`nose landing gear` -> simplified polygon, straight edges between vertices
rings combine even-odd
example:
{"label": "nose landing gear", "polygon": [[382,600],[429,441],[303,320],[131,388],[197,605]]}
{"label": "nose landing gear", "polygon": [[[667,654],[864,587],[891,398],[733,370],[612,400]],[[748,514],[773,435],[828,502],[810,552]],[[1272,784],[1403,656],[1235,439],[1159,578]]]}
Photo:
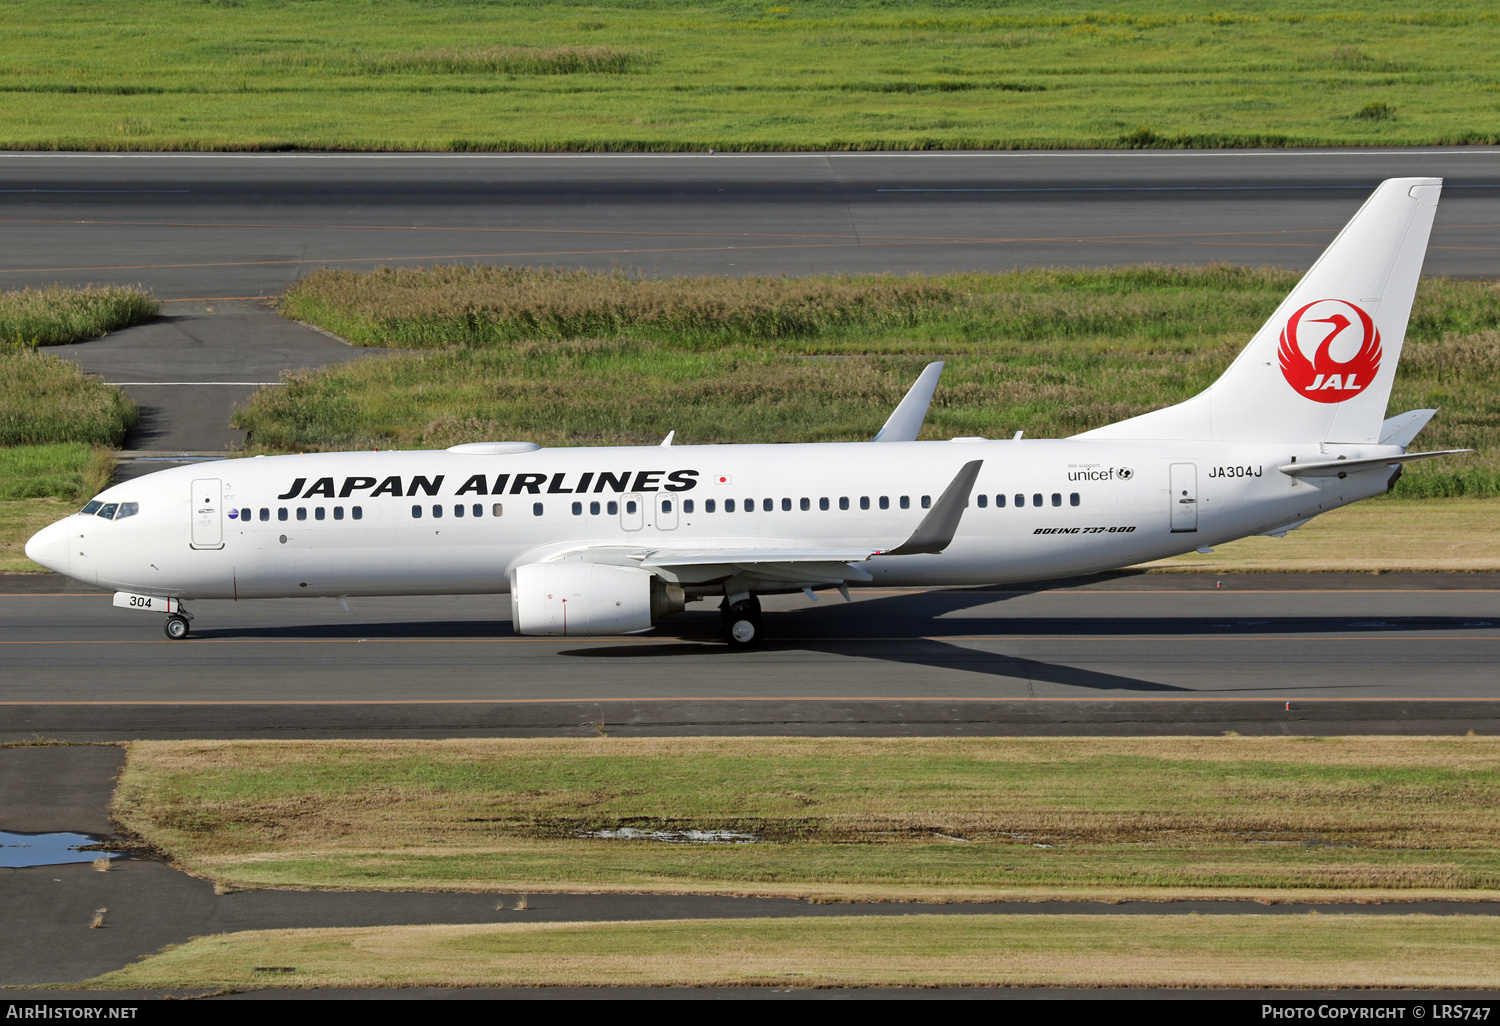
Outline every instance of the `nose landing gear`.
{"label": "nose landing gear", "polygon": [[191,615],[179,607],[178,611],[169,615],[164,624],[164,631],[167,637],[172,640],[184,640],[188,635]]}

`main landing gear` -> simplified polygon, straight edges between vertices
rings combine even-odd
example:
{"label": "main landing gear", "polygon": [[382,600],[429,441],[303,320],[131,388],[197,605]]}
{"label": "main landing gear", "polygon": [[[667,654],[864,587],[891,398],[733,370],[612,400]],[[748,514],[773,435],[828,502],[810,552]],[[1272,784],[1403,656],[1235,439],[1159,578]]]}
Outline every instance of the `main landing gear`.
{"label": "main landing gear", "polygon": [[746,599],[731,604],[727,602],[721,605],[722,628],[725,640],[731,649],[747,649],[755,646],[762,640],[763,632],[760,602],[757,596],[753,595]]}

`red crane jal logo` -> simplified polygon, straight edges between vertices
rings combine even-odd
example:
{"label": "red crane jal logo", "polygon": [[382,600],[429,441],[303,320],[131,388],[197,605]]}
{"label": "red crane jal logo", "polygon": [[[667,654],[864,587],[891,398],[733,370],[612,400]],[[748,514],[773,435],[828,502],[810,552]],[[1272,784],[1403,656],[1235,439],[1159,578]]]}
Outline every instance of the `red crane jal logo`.
{"label": "red crane jal logo", "polygon": [[1373,380],[1379,370],[1382,353],[1380,337],[1370,316],[1358,306],[1343,300],[1325,299],[1304,305],[1290,317],[1280,336],[1279,359],[1283,376],[1298,393],[1311,400],[1324,403],[1339,403],[1360,394]]}

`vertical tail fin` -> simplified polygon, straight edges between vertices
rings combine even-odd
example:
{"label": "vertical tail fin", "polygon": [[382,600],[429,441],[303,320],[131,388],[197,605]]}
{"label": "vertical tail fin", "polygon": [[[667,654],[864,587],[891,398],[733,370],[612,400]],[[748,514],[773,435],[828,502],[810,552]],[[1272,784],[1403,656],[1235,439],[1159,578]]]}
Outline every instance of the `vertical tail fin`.
{"label": "vertical tail fin", "polygon": [[1087,432],[1077,437],[1134,439],[1378,443],[1442,184],[1438,178],[1389,179],[1380,185],[1221,377],[1205,391],[1181,404]]}

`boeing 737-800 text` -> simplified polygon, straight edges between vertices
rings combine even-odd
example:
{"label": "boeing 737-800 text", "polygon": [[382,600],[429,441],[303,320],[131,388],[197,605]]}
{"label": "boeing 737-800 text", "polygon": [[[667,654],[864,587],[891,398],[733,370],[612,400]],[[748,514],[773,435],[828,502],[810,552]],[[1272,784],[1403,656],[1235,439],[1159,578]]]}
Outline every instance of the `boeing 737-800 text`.
{"label": "boeing 737-800 text", "polygon": [[75,514],[36,533],[25,548],[31,560],[88,583],[116,590],[115,605],[165,614],[169,638],[189,634],[186,600],[324,596],[510,593],[513,629],[522,634],[610,635],[639,632],[693,600],[719,598],[726,638],[733,647],[754,644],[762,635],[758,595],[876,585],[932,586],[1014,582],[1113,569],[1258,534],[1281,535],[1322,513],[1390,489],[1405,462],[1443,454],[1405,451],[1434,410],[1384,416],[1442,183],[1437,179],[1392,179],[1379,187],[1217,382],[1186,402],[1065,439],[915,441],[942,366],[930,366],[872,443],[662,446],[546,449],[526,442],[473,443],[439,451],[347,452],[233,459],[158,473],[110,487]]}

